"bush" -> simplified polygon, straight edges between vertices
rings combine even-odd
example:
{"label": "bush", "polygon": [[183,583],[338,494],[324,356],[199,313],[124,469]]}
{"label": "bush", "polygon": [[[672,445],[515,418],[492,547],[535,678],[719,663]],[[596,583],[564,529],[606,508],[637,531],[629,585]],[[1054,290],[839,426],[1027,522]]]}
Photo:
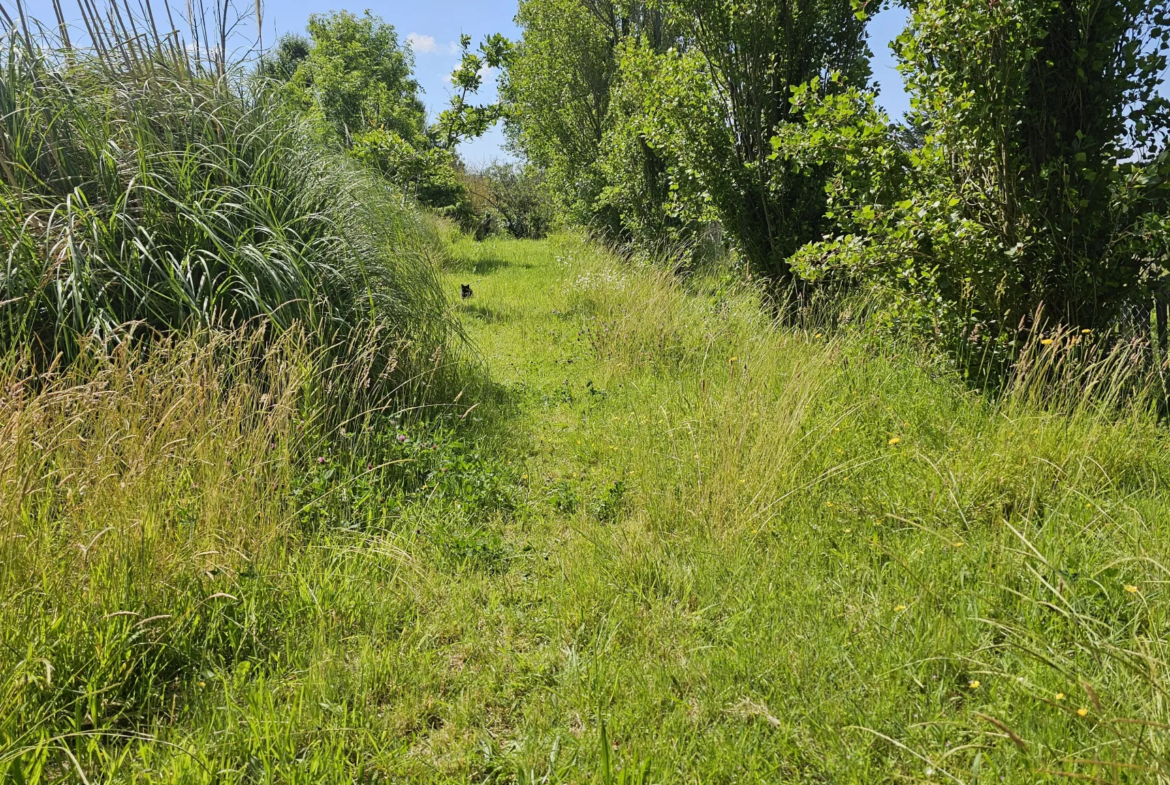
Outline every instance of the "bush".
{"label": "bush", "polygon": [[472,229],[485,236],[492,233],[498,227],[514,237],[521,239],[541,239],[547,235],[555,222],[555,215],[544,172],[535,167],[509,163],[503,164],[497,163],[466,177],[476,215],[476,225]]}
{"label": "bush", "polygon": [[464,210],[468,197],[467,189],[460,180],[456,171],[457,163],[454,154],[444,149],[412,145],[394,132],[376,129],[355,134],[350,152],[357,159],[372,167],[424,206],[435,208],[442,214],[457,216]]}
{"label": "bush", "polygon": [[344,339],[363,324],[377,323],[387,339],[414,354],[429,354],[447,339],[451,326],[421,221],[387,185],[314,142],[303,121],[283,107],[275,90],[241,83],[226,68],[210,69],[168,50],[137,42],[135,67],[104,55],[31,47],[18,38],[2,44],[6,70],[0,83],[6,156],[0,179],[0,243],[8,250],[0,276],[0,347],[31,345],[45,358],[60,352],[71,359],[85,341],[116,342],[133,333],[166,333],[192,325],[238,324],[263,319],[282,329],[300,322],[323,344]]}
{"label": "bush", "polygon": [[607,183],[598,202],[620,214],[624,237],[620,238],[634,251],[653,256],[675,256],[680,249],[689,248],[693,257],[701,256],[701,234],[719,218],[694,167],[682,166],[676,145],[677,138],[663,131],[670,122],[664,115],[661,97],[678,83],[671,83],[680,60],[661,54],[644,42],[628,41],[620,47],[620,70],[612,88],[609,120],[599,164]]}

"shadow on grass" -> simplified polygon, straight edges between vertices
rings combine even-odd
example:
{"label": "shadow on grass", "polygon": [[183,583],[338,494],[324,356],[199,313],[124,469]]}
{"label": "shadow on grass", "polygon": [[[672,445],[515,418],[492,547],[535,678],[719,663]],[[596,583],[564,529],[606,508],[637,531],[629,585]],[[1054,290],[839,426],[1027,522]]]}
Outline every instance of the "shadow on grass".
{"label": "shadow on grass", "polygon": [[490,257],[468,258],[455,258],[446,265],[449,272],[483,276],[490,275],[507,268],[530,269],[534,266],[528,263],[512,261],[501,257],[491,256]]}
{"label": "shadow on grass", "polygon": [[[419,415],[425,418],[445,411],[460,418],[460,428],[465,429],[468,436],[477,440],[484,439],[502,450],[507,443],[515,444],[521,411],[520,391],[496,381],[482,358],[471,355],[460,359],[441,379],[437,379],[431,405],[420,410]],[[478,317],[482,311],[485,319],[507,319],[488,306],[465,306]]]}
{"label": "shadow on grass", "polygon": [[473,317],[481,321],[486,324],[502,324],[511,321],[512,317],[506,312],[500,310],[488,305],[477,303],[467,303],[462,306],[461,312]]}

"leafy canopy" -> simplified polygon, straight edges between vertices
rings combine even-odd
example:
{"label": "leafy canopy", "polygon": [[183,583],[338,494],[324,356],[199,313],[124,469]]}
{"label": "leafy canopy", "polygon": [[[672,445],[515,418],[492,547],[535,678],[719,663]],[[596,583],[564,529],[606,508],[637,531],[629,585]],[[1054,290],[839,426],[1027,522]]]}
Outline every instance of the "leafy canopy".
{"label": "leafy canopy", "polygon": [[419,96],[420,88],[413,76],[413,54],[407,47],[400,45],[395,28],[367,11],[360,17],[346,11],[311,15],[307,26],[313,45],[297,66],[289,82],[291,94],[306,111],[317,116],[348,145],[357,134],[366,130],[379,129],[392,133],[413,144],[421,141],[426,129],[425,109]]}

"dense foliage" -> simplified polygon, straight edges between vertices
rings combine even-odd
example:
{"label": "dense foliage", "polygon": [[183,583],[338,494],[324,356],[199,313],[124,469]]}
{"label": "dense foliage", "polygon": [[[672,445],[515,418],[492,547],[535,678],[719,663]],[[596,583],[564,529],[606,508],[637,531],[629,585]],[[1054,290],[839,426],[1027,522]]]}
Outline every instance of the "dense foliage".
{"label": "dense foliage", "polygon": [[476,216],[481,216],[479,223],[474,227],[476,236],[482,238],[503,230],[512,237],[538,239],[545,237],[557,222],[552,198],[548,188],[545,172],[531,165],[495,163],[478,171],[467,173],[464,179],[470,191]]}
{"label": "dense foliage", "polygon": [[483,135],[500,117],[499,103],[479,105],[471,100],[482,87],[485,69],[503,67],[510,43],[500,35],[489,36],[476,52],[470,51],[471,37],[462,37],[462,61],[452,74],[453,94],[450,107],[441,113],[433,125],[428,125],[418,83],[413,76],[414,56],[410,48],[399,41],[396,29],[368,11],[361,16],[344,11],[311,15],[307,37],[287,33],[259,63],[259,74],[280,84],[286,103],[299,109],[325,141],[340,144],[352,157],[378,172],[422,204],[464,221],[474,220],[469,194],[460,176],[463,166],[455,151],[460,142]]}
{"label": "dense foliage", "polygon": [[519,19],[525,30],[506,83],[519,146],[553,173],[553,181],[574,215],[644,247],[686,241],[704,223],[718,216],[752,267],[781,281],[789,278],[788,256],[803,243],[820,236],[824,208],[823,184],[815,172],[797,171],[771,156],[770,139],[778,128],[794,120],[789,89],[838,70],[863,83],[868,73],[862,25],[848,0],[791,4],[763,0],[744,3],[682,2],[659,4],[531,0],[521,4]]}
{"label": "dense foliage", "polygon": [[361,17],[343,11],[309,16],[308,31],[312,45],[291,76],[288,94],[307,111],[319,118],[350,145],[371,129],[383,130],[416,145],[425,134],[425,109],[419,96],[419,86],[413,75],[413,55],[407,47],[400,45],[395,29],[367,12]]}
{"label": "dense foliage", "polygon": [[[590,226],[617,240],[630,238],[630,224],[622,220],[623,204],[603,192],[616,181],[606,171],[615,165],[601,160],[617,147],[605,138],[613,123],[610,115],[611,93],[618,78],[620,47],[629,38],[658,49],[670,46],[673,36],[664,23],[663,13],[638,0],[522,0],[516,20],[524,27],[524,38],[515,46],[501,89],[508,106],[509,129],[516,145],[533,163],[546,170],[550,185],[568,219]],[[658,180],[661,168],[656,152],[637,144],[633,154],[646,165],[632,164],[643,190],[654,193],[661,187]]]}
{"label": "dense foliage", "polygon": [[[796,266],[809,278],[836,270],[889,285],[899,315],[977,349],[981,356],[1013,357],[1027,331],[1059,323],[1093,331],[1128,323],[1146,329],[1153,297],[1161,289],[1165,241],[1159,237],[1170,207],[1165,148],[1168,106],[1156,89],[1166,64],[1167,6],[1146,0],[1080,4],[1001,2],[989,9],[943,0],[921,3],[896,46],[916,106],[908,121],[922,135],[908,147],[860,95],[853,111],[809,101],[810,123],[801,132],[776,139],[779,153],[804,146],[817,162],[833,161],[840,176],[833,184],[839,237],[802,250]],[[842,156],[842,138],[848,138],[854,154]]]}
{"label": "dense foliage", "polygon": [[894,46],[914,107],[903,123],[893,123],[877,109],[868,87],[865,4],[842,2],[714,2],[679,0],[642,5],[583,0],[525,0],[518,18],[524,29],[507,80],[514,142],[548,172],[568,216],[640,247],[679,247],[716,219],[748,266],[780,286],[796,281],[802,289],[825,280],[879,287],[886,317],[942,337],[964,355],[1001,362],[1015,357],[1026,334],[1059,323],[1087,330],[1148,328],[1155,295],[1164,288],[1170,186],[1166,185],[1168,105],[1158,88],[1167,63],[1170,17],[1165,0],[1091,2],[927,0],[914,6],[909,25]]}

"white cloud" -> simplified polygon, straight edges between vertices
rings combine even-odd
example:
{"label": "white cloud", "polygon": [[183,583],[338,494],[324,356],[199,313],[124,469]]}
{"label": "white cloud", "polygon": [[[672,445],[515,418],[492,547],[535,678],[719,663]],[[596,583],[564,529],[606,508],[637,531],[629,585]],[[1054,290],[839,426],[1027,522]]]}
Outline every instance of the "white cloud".
{"label": "white cloud", "polygon": [[417,53],[422,53],[427,54],[436,52],[436,42],[434,37],[420,34],[415,32],[411,32],[406,37],[406,43]]}
{"label": "white cloud", "polygon": [[456,42],[450,42],[445,45],[438,44],[433,36],[425,35],[415,32],[411,32],[406,37],[406,42],[416,54],[446,54],[457,55],[461,53],[461,46]]}

